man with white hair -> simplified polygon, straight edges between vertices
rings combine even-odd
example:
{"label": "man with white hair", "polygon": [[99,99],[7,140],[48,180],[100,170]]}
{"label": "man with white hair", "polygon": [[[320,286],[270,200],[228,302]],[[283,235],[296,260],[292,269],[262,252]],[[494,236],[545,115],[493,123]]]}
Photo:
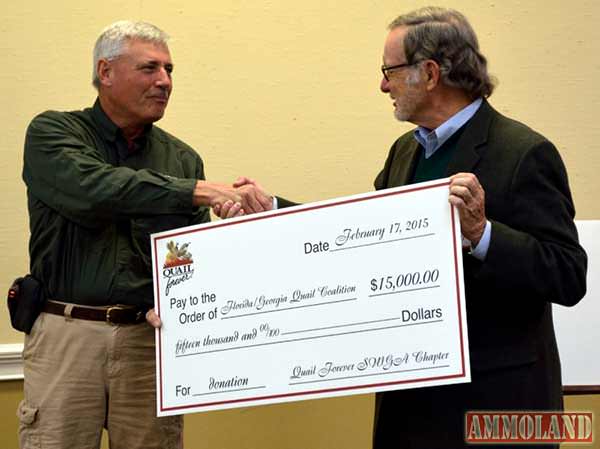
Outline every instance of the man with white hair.
{"label": "man with white hair", "polygon": [[70,112],[48,111],[37,116],[28,127],[25,145],[23,177],[27,186],[30,221],[30,262],[32,275],[39,280],[47,301],[25,341],[24,352],[24,399],[18,409],[21,448],[99,448],[102,428],[107,427],[111,449],[172,448],[182,447],[182,417],[156,418],[154,328],[161,323],[153,309],[150,233],[209,221],[208,207],[225,206],[229,216],[271,209],[273,200],[250,185],[236,187],[205,181],[202,159],[191,147],[152,124],[164,115],[172,89],[172,64],[165,33],[149,23],[122,21],[105,28],[94,47],[93,83],[99,93],[93,108]]}

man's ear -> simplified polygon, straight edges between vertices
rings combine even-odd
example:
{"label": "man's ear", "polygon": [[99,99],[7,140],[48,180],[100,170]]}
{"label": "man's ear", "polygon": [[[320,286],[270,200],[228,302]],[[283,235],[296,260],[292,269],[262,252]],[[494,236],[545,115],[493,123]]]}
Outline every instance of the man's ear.
{"label": "man's ear", "polygon": [[426,85],[428,90],[433,90],[439,84],[440,78],[440,68],[437,62],[433,60],[426,60],[423,64],[423,70],[424,72]]}
{"label": "man's ear", "polygon": [[106,59],[99,59],[97,63],[96,71],[97,75],[100,85],[107,86],[111,86],[113,81],[113,67],[110,61]]}

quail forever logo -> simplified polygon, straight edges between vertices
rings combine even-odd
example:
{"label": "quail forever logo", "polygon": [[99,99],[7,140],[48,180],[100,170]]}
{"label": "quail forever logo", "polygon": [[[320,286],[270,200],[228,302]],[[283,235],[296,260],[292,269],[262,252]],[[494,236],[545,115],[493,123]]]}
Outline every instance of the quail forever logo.
{"label": "quail forever logo", "polygon": [[166,246],[168,250],[163,267],[163,278],[167,280],[165,290],[165,294],[168,295],[171,288],[176,285],[180,284],[192,278],[194,272],[192,255],[189,249],[190,243],[185,243],[180,246],[173,241],[169,241]]}

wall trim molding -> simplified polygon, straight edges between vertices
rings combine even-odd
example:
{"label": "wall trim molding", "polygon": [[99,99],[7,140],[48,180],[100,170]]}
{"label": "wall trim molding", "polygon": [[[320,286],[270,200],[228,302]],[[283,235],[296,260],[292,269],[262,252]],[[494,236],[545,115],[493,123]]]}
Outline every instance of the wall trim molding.
{"label": "wall trim molding", "polygon": [[22,359],[23,343],[17,343],[15,344],[0,344],[0,381],[13,380],[23,380],[23,363]]}

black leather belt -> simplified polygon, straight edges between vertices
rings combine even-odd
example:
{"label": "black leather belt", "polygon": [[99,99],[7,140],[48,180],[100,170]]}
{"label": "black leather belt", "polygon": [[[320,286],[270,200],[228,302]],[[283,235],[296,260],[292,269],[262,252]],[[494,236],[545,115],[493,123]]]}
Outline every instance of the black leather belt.
{"label": "black leather belt", "polygon": [[67,304],[49,300],[45,304],[42,310],[44,312],[64,316],[70,318],[105,322],[113,324],[137,324],[145,321],[145,313],[137,307],[124,305],[119,305],[100,307],[90,307],[72,304]]}

